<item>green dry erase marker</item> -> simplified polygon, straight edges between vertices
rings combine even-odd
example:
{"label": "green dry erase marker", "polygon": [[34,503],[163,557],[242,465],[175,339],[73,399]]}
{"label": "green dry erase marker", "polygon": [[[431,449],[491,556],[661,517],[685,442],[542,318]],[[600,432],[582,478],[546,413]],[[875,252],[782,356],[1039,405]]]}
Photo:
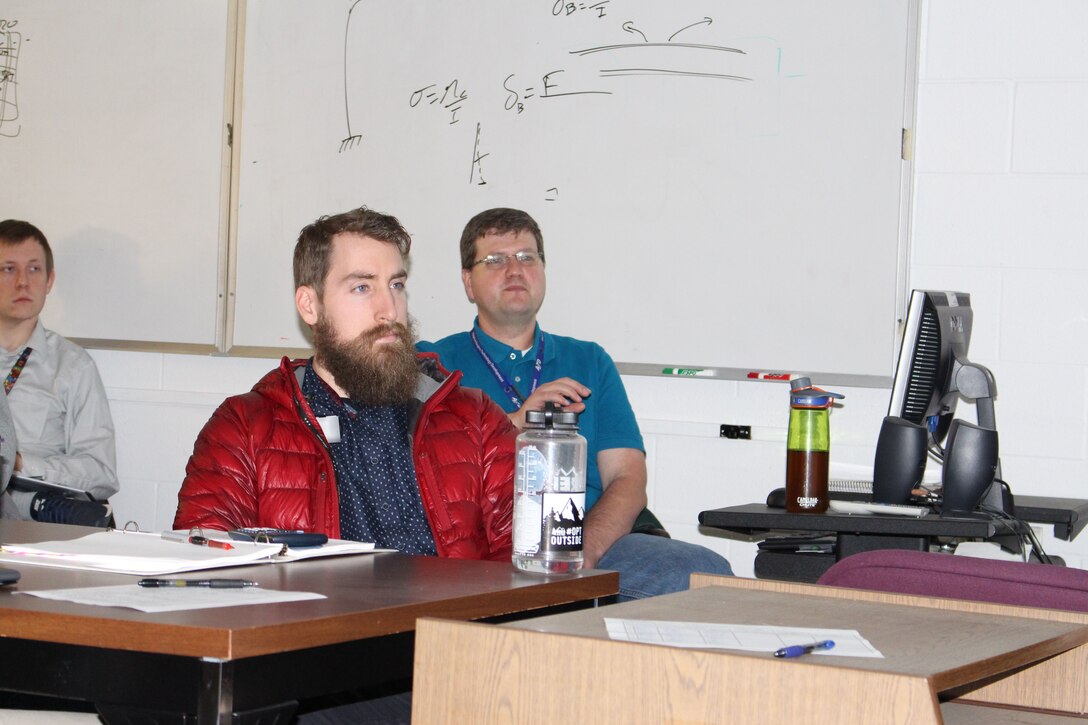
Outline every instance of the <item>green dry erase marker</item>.
{"label": "green dry erase marker", "polygon": [[712,375],[712,371],[698,368],[664,368],[661,373],[665,375],[684,376],[708,376]]}

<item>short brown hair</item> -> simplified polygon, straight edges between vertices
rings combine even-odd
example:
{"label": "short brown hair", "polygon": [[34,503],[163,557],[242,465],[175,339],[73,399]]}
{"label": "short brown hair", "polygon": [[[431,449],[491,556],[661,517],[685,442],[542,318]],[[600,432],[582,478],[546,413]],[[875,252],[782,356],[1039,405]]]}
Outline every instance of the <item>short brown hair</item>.
{"label": "short brown hair", "polygon": [[530,232],[536,240],[537,250],[543,260],[544,252],[542,234],[539,226],[529,214],[520,210],[508,208],[493,208],[477,214],[466,224],[461,237],[460,247],[463,270],[471,269],[475,261],[476,249],[476,240],[488,234],[502,234],[526,231]]}
{"label": "short brown hair", "polygon": [[44,249],[47,276],[52,274],[54,267],[54,260],[51,248],[45,236],[37,226],[25,221],[9,219],[0,222],[0,245],[11,246],[18,244],[28,239],[32,239],[39,242]]}
{"label": "short brown hair", "polygon": [[328,270],[333,238],[340,233],[354,233],[396,246],[405,260],[409,256],[412,238],[395,217],[362,207],[335,215],[323,216],[301,230],[294,252],[293,266],[296,289],[303,286],[311,286],[321,297]]}

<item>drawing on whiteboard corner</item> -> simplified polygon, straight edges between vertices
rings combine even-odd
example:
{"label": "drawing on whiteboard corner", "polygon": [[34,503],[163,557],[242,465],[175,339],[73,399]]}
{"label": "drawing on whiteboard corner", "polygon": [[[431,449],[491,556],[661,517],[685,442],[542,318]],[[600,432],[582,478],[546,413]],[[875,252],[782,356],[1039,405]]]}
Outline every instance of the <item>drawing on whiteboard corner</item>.
{"label": "drawing on whiteboard corner", "polygon": [[[493,154],[499,159],[516,150],[506,148],[509,142],[501,140],[496,148],[483,149],[489,123],[497,122],[490,114],[501,110],[508,118],[531,112],[541,104],[586,102],[595,97],[605,104],[611,95],[639,98],[649,92],[646,83],[654,83],[653,89],[682,83],[684,92],[691,92],[692,84],[708,84],[705,93],[728,92],[739,85],[758,86],[762,79],[777,84],[782,50],[772,38],[760,37],[726,45],[697,41],[717,32],[713,17],[690,18],[665,29],[608,19],[611,0],[576,2],[553,0],[550,5],[551,22],[576,22],[578,18],[588,18],[595,31],[615,41],[554,50],[554,62],[535,72],[501,72],[499,62],[495,78],[479,78],[453,67],[439,71],[444,77],[423,78],[421,83],[402,90],[410,113],[436,116],[445,127],[456,126],[464,119],[474,126],[468,183],[480,186],[486,185],[484,160]],[[361,0],[355,0],[348,9],[344,40],[344,105],[347,134],[340,142],[340,154],[363,146],[365,134],[351,114],[353,95],[359,95],[365,71],[351,52],[366,43],[360,23],[351,25]],[[553,184],[543,193],[546,201],[558,201],[558,190]]]}
{"label": "drawing on whiteboard corner", "polygon": [[19,135],[22,126],[15,124],[19,117],[17,97],[17,68],[22,35],[14,30],[19,21],[0,18],[0,137],[14,137]]}

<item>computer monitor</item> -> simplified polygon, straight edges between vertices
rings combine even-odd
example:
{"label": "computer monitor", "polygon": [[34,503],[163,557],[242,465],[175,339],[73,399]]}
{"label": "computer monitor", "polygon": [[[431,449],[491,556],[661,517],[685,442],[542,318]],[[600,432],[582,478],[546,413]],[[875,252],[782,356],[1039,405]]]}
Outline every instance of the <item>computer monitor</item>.
{"label": "computer monitor", "polygon": [[958,399],[954,386],[954,368],[966,361],[972,326],[972,312],[969,293],[913,290],[910,298],[890,400],[888,415],[900,417],[912,423],[928,426],[933,444],[941,445],[955,412]]}
{"label": "computer monitor", "polygon": [[[993,376],[988,369],[969,360],[968,353],[973,319],[970,294],[948,291],[912,290],[891,395],[888,414],[928,428],[930,452],[939,459],[944,460],[943,444],[952,424],[958,400],[962,397],[975,402],[978,427],[996,431],[993,401],[997,389]],[[1002,508],[999,486],[994,486],[983,502],[984,506]],[[996,478],[1001,478],[998,468]]]}

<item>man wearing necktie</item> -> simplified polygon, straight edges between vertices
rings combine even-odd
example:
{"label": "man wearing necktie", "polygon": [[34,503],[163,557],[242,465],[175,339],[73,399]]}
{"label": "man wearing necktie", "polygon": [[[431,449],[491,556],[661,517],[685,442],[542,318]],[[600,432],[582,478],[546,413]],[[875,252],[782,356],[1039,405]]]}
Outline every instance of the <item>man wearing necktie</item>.
{"label": "man wearing necktie", "polygon": [[[47,522],[105,526],[110,520],[110,510],[104,501],[119,490],[115,462],[114,429],[105,391],[93,360],[82,348],[44,327],[39,317],[55,279],[53,254],[45,235],[31,223],[11,219],[0,222],[0,375],[4,375],[4,391],[19,443],[13,462],[15,476],[0,499],[4,518],[34,519]],[[37,479],[60,484],[89,493],[94,501],[31,489]]]}

